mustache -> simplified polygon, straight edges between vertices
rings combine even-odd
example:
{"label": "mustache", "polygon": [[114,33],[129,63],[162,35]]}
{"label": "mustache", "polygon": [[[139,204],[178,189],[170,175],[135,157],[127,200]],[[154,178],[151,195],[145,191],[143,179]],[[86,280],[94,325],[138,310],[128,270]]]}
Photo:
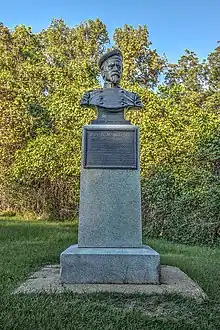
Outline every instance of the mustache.
{"label": "mustache", "polygon": [[115,71],[111,72],[111,75],[120,75],[120,72],[118,71]]}

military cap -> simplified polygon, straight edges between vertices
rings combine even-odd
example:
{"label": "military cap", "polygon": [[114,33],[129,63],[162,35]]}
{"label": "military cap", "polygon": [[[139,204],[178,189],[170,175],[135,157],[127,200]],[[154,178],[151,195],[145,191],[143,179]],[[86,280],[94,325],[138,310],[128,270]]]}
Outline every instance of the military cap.
{"label": "military cap", "polygon": [[121,59],[123,58],[122,55],[121,51],[119,49],[115,49],[113,50],[108,52],[103,55],[99,60],[98,65],[101,70],[101,68],[102,64],[109,58],[116,55],[120,57],[121,57]]}

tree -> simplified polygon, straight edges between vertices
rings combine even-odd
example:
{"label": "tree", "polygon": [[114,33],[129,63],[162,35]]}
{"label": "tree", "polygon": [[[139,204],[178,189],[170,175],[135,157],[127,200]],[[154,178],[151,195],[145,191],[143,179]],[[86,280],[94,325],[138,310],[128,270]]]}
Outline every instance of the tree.
{"label": "tree", "polygon": [[[50,27],[38,34],[33,34],[31,29],[24,26],[16,27],[14,31],[10,31],[1,24],[1,33],[0,48],[4,54],[1,63],[0,83],[1,89],[0,107],[1,169],[4,183],[11,181],[18,186],[10,190],[14,192],[22,191],[22,202],[17,199],[18,207],[27,207],[31,195],[45,196],[44,200],[50,205],[44,205],[51,213],[52,205],[56,205],[60,196],[59,189],[63,189],[63,182],[72,176],[72,184],[78,196],[78,183],[81,140],[80,130],[82,126],[91,116],[91,112],[82,111],[79,106],[80,95],[88,89],[99,87],[97,76],[98,70],[94,64],[103,50],[108,39],[105,25],[98,20],[85,22],[74,28],[68,28],[62,20],[53,20]],[[34,210],[37,203],[33,203]],[[55,211],[57,217],[60,213]]]}
{"label": "tree", "polygon": [[204,69],[205,71],[204,62],[200,63],[199,59],[195,53],[186,49],[185,54],[181,56],[177,63],[173,64],[168,64],[167,71],[165,75],[165,84],[167,85],[180,84],[190,91],[199,92],[203,91],[205,84]]}
{"label": "tree", "polygon": [[[108,45],[109,40],[105,25],[99,20],[90,20],[72,28],[67,26],[63,20],[53,20],[48,28],[35,35],[29,27],[17,26],[12,32],[1,23],[0,28],[0,117],[0,208],[12,207],[20,211],[31,211],[45,217],[64,218],[73,216],[77,213],[79,198],[79,182],[81,150],[81,127],[94,118],[95,114],[92,110],[80,108],[79,102],[84,92],[91,89],[100,88],[97,60]],[[219,46],[202,63],[194,52],[186,51],[176,64],[170,64],[153,49],[146,26],[136,28],[126,25],[114,32],[115,47],[121,47],[124,59],[124,70],[122,86],[140,94],[144,108],[140,111],[129,111],[125,116],[140,127],[142,194],[143,217],[149,235],[170,238],[184,242],[214,242],[219,222],[219,133],[220,122],[219,113]],[[166,66],[164,84],[159,83],[160,74],[164,72]]]}
{"label": "tree", "polygon": [[214,51],[209,54],[207,60],[207,69],[206,67],[207,81],[208,87],[211,92],[218,92],[219,94],[220,88],[220,46],[217,46]]}
{"label": "tree", "polygon": [[146,25],[140,26],[136,29],[133,26],[126,25],[122,28],[116,28],[113,38],[115,42],[115,46],[120,48],[122,52],[123,56],[124,69],[123,76],[123,81],[128,82],[133,84],[136,83],[143,87],[155,88],[157,84],[159,76],[163,69],[165,64],[165,60],[163,57],[159,56],[156,50],[152,50],[150,47],[152,43],[149,39],[149,33]]}

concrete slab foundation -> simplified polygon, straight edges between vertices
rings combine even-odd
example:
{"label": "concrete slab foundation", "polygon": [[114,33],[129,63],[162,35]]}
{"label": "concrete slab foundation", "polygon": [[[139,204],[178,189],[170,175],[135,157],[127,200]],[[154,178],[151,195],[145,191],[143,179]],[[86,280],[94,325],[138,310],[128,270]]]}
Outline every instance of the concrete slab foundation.
{"label": "concrete slab foundation", "polygon": [[80,294],[84,293],[107,292],[114,292],[126,294],[134,294],[138,293],[150,295],[159,294],[174,293],[179,294],[185,297],[194,298],[201,301],[207,298],[207,297],[203,290],[191,279],[183,272],[179,268],[170,266],[161,266],[161,285],[139,284],[62,284],[60,280],[60,265],[48,265],[33,274],[12,293],[15,294],[26,293],[24,294],[37,293],[58,294],[70,291],[74,293],[78,293]]}

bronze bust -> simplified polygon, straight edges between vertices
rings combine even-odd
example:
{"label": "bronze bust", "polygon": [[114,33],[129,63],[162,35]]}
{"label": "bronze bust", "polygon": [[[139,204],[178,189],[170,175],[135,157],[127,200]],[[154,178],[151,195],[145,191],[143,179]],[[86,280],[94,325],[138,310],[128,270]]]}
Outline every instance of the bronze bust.
{"label": "bronze bust", "polygon": [[97,120],[92,121],[92,124],[130,124],[130,122],[124,119],[124,110],[129,109],[140,109],[142,106],[141,100],[139,95],[135,93],[124,90],[119,85],[121,79],[123,67],[122,62],[122,52],[118,49],[110,51],[102,56],[99,61],[99,67],[101,71],[102,76],[105,83],[103,89],[99,89],[93,90],[86,92],[82,98],[81,102],[81,106],[96,108],[98,112],[98,116]]}

